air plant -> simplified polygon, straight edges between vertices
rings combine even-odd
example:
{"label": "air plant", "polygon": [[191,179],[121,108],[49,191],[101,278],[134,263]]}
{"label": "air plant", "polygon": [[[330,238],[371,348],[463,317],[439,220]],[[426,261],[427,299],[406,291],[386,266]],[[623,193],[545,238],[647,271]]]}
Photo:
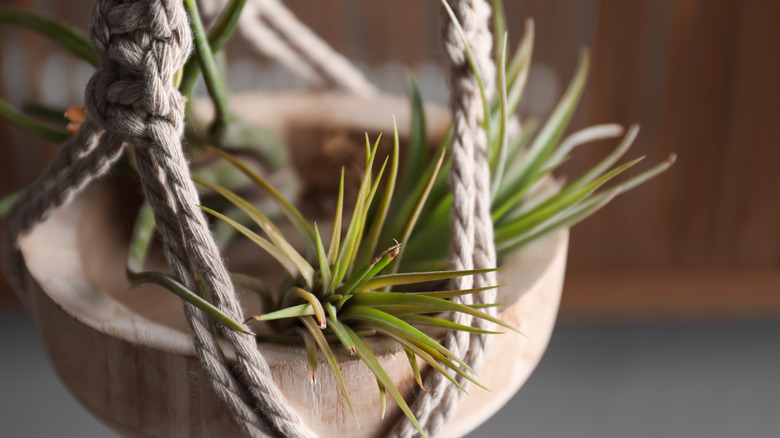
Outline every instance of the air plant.
{"label": "air plant", "polygon": [[[377,156],[378,139],[372,146],[367,138],[366,164],[350,219],[346,222],[344,212],[344,170],[341,179],[332,233],[328,241],[324,240],[316,223],[311,227],[298,210],[277,193],[264,179],[235,158],[224,152],[218,152],[255,182],[276,202],[304,240],[306,251],[302,253],[295,249],[280,229],[260,211],[229,190],[204,180],[195,180],[226,198],[254,221],[259,233],[208,207],[202,207],[204,211],[229,224],[275,258],[287,272],[287,280],[277,294],[267,292],[259,280],[234,274],[236,285],[263,291],[268,312],[249,319],[276,322],[274,334],[256,334],[258,341],[305,344],[312,378],[316,375],[317,349],[323,354],[339,382],[347,402],[352,405],[330,342],[336,342],[363,361],[375,376],[383,398],[389,393],[415,425],[419,426],[401,394],[378,363],[367,337],[377,334],[393,339],[406,351],[413,370],[419,370],[418,357],[459,386],[446,370],[451,370],[476,384],[469,366],[420,329],[432,327],[481,333],[494,333],[453,323],[444,317],[450,312],[462,312],[514,330],[511,326],[473,306],[459,305],[447,299],[455,296],[474,293],[493,288],[441,291],[441,283],[454,277],[484,273],[492,270],[412,272],[392,273],[391,265],[402,255],[403,242],[395,242],[387,247],[377,248],[377,237],[383,229],[395,186],[398,169],[399,144],[396,131],[393,154],[389,164],[386,158],[375,176],[373,170]],[[430,190],[425,190],[415,199],[416,211],[424,204]],[[412,229],[419,215],[410,213],[405,220],[405,228]],[[441,166],[442,155],[426,185],[430,188]],[[417,292],[397,292],[394,287],[416,285]],[[371,258],[363,262],[361,254],[372,254]],[[425,286],[433,286],[433,291],[426,291]],[[372,208],[376,208],[374,215],[368,215]],[[423,384],[417,371],[418,384]],[[383,174],[389,173],[383,184]]]}

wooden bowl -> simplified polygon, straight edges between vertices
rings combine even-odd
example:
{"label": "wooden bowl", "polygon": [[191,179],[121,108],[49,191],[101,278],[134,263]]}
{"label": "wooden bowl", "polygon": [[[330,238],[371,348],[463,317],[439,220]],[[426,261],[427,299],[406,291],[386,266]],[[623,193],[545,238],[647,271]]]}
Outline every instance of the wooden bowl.
{"label": "wooden bowl", "polygon": [[[28,270],[26,281],[32,311],[52,364],[63,382],[88,410],[121,434],[131,437],[189,437],[244,436],[211,388],[192,347],[179,298],[155,286],[131,287],[124,276],[131,218],[126,199],[110,184],[95,182],[19,241]],[[501,282],[508,285],[500,291],[499,302],[512,302],[499,316],[520,329],[525,337],[510,332],[494,336],[486,363],[478,378],[491,392],[472,387],[442,436],[455,437],[468,433],[495,413],[524,383],[544,353],[555,322],[563,280],[569,231],[562,231],[540,241],[506,261]],[[322,437],[381,437],[402,414],[395,404],[390,401],[386,418],[381,418],[379,393],[373,376],[359,360],[344,353],[340,354],[340,366],[362,427],[358,428],[322,356],[316,383],[312,384],[302,347],[263,344],[258,346],[269,363],[273,378],[304,421]],[[381,363],[408,399],[418,391],[404,353],[385,343],[379,342],[375,346]],[[257,305],[251,296],[239,296],[248,310]],[[272,262],[265,266],[270,271],[279,270]]]}

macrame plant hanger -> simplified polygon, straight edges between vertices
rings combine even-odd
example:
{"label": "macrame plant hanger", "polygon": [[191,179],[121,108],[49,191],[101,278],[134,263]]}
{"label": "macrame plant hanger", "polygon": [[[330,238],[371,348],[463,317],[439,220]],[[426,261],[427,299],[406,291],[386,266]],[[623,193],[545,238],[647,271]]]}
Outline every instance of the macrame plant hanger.
{"label": "macrame plant hanger", "polygon": [[[96,0],[92,13],[90,39],[102,63],[87,85],[85,100],[87,118],[76,134],[64,143],[56,157],[9,213],[2,257],[7,276],[25,304],[25,268],[17,240],[92,181],[107,173],[126,147],[132,149],[145,196],[152,207],[164,243],[165,254],[175,278],[194,291],[202,281],[211,292],[211,303],[236,320],[244,319],[229,276],[202,212],[181,143],[184,125],[185,99],[174,86],[174,76],[191,52],[191,29],[181,0]],[[442,31],[443,45],[450,65],[451,105],[454,129],[450,183],[453,194],[451,259],[453,269],[494,268],[496,261],[489,207],[490,177],[486,153],[487,139],[481,126],[483,111],[479,85],[456,27],[447,17]],[[315,437],[285,400],[253,338],[228,329],[219,331],[235,351],[235,364],[229,363],[220,349],[212,322],[195,306],[183,304],[196,352],[214,390],[229,408],[238,424],[251,436]],[[286,65],[297,66],[314,80],[321,77],[357,94],[373,94],[373,87],[345,63],[329,63],[328,48],[290,14],[278,0],[249,0],[242,29],[252,29],[250,20],[262,20],[258,41],[271,34],[257,49],[286,59]],[[447,0],[461,25],[473,58],[486,83],[481,84],[490,98],[495,67],[491,62],[490,7],[486,0]],[[421,392],[410,406],[428,436],[435,436],[453,415],[462,392],[436,372],[427,373],[424,386],[433,392]],[[450,330],[442,344],[477,370],[486,352],[486,336]],[[457,289],[495,285],[495,273],[457,278]],[[419,433],[404,416],[394,427],[390,436],[411,438]],[[458,299],[464,304],[487,304],[495,301],[495,292],[483,292],[472,299],[467,295]],[[456,322],[469,325],[485,324],[460,313]]]}

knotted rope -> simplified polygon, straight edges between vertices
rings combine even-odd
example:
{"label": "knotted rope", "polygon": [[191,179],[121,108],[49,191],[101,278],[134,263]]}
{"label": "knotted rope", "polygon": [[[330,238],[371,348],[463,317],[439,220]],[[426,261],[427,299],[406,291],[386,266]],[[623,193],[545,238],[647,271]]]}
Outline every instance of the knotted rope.
{"label": "knotted rope", "polygon": [[[144,192],[151,205],[165,244],[165,254],[176,278],[196,292],[201,281],[210,289],[213,304],[235,319],[243,318],[226,270],[202,213],[197,208],[199,202],[181,146],[185,100],[173,86],[173,78],[188,56],[192,45],[189,26],[180,0],[97,0],[93,9],[91,36],[93,45],[101,60],[101,66],[87,85],[86,99],[87,121],[62,147],[60,152],[9,213],[3,251],[5,273],[17,291],[23,291],[24,263],[16,242],[53,209],[63,204],[91,181],[105,174],[119,157],[125,144],[133,146]],[[446,18],[443,33],[445,51],[451,66],[452,108],[454,131],[452,172],[450,182],[454,196],[451,224],[453,232],[452,263],[454,269],[476,269],[496,266],[490,214],[490,178],[486,153],[487,139],[480,126],[483,110],[476,79],[469,65],[462,42],[452,23]],[[295,414],[271,379],[268,366],[251,338],[226,329],[222,333],[236,351],[236,376],[231,373],[205,314],[187,303],[184,308],[198,356],[217,394],[225,401],[239,424],[252,436],[314,437]],[[494,76],[489,29],[490,6],[483,0],[448,0],[466,35],[482,76],[487,81]],[[429,372],[425,378],[425,387],[435,392],[420,394],[413,404],[414,413],[429,436],[435,436],[454,413],[462,393],[437,373]],[[481,365],[486,348],[485,335],[466,335],[453,331],[444,339],[444,345],[475,369]],[[457,279],[456,288],[479,287],[496,284],[493,274]],[[404,417],[397,424],[391,436],[408,437],[418,433]],[[494,293],[483,293],[473,299],[475,304],[494,302]],[[460,324],[472,324],[471,317],[457,316]],[[492,83],[486,83],[487,93],[492,93]],[[470,304],[470,298],[464,298],[461,303]]]}
{"label": "knotted rope", "polygon": [[3,240],[3,267],[7,278],[25,306],[29,307],[28,297],[23,293],[25,289],[24,279],[25,265],[18,247],[18,238],[30,231],[34,225],[44,220],[52,210],[68,201],[92,180],[106,173],[122,153],[122,139],[102,132],[94,124],[84,123],[76,134],[63,144],[57,156],[49,163],[42,176],[30,184],[24,194],[8,213],[7,223]]}
{"label": "knotted rope", "polygon": [[[174,75],[187,59],[191,48],[191,33],[181,0],[152,0],[129,2],[121,0],[97,0],[92,12],[91,35],[92,43],[101,60],[101,66],[88,83],[86,95],[87,120],[76,135],[67,141],[57,157],[10,212],[4,250],[8,276],[21,292],[24,267],[16,240],[90,181],[103,175],[120,155],[124,144],[133,145],[144,191],[155,212],[155,218],[165,243],[165,254],[176,278],[196,292],[201,280],[210,290],[213,304],[232,317],[241,320],[242,313],[234,294],[233,288],[203,215],[197,208],[199,201],[180,145],[184,122],[184,99],[174,86]],[[272,380],[267,364],[258,351],[253,338],[226,329],[222,333],[235,350],[238,381],[232,374],[211,330],[210,320],[195,307],[185,303],[185,313],[192,332],[195,348],[217,394],[225,401],[239,423],[254,438],[267,433],[275,436],[296,437],[312,436],[286,402]]]}
{"label": "knotted rope", "polygon": [[[452,167],[449,180],[453,198],[451,217],[451,265],[453,269],[475,269],[492,268],[496,266],[492,219],[490,213],[490,172],[487,155],[487,137],[481,126],[484,112],[478,82],[469,62],[462,39],[450,17],[446,14],[442,31],[444,50],[450,64],[451,107],[453,128]],[[461,26],[482,79],[488,99],[493,93],[495,70],[491,57],[492,38],[489,28],[491,9],[486,0],[447,0]],[[423,384],[431,393],[420,392],[411,406],[420,424],[429,436],[436,436],[455,413],[463,393],[440,374],[429,370]],[[474,369],[479,369],[484,361],[488,336],[449,330],[442,344]],[[496,285],[495,273],[489,273],[470,277],[460,277],[453,282],[456,290]],[[467,295],[452,300],[465,304],[482,304],[495,302],[495,291],[489,291],[473,296]],[[393,435],[403,438],[417,436],[418,432],[408,421],[396,424]],[[454,322],[483,328],[487,325],[483,320],[456,313]],[[457,376],[460,385],[468,385],[467,379]]]}

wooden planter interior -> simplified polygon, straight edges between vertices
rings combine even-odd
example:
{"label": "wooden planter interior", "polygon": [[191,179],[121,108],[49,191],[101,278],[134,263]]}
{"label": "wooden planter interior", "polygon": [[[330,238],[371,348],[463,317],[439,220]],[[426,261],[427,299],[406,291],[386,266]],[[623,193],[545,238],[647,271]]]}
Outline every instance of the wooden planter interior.
{"label": "wooden planter interior", "polygon": [[[27,283],[32,311],[53,366],[64,383],[88,410],[123,435],[134,437],[203,437],[244,436],[210,386],[194,353],[179,298],[155,286],[131,287],[125,278],[128,230],[133,218],[125,198],[110,184],[96,182],[65,206],[57,210],[19,242],[29,271]],[[519,328],[526,336],[509,333],[493,336],[489,357],[478,378],[492,393],[472,386],[452,421],[442,435],[453,438],[468,433],[498,410],[522,386],[544,353],[556,318],[566,260],[568,232],[563,231],[542,240],[506,261],[500,276],[503,284],[498,301],[512,304],[502,309],[501,318]],[[380,398],[374,378],[362,362],[338,348],[341,368],[361,423],[358,428],[325,361],[321,356],[316,382],[312,384],[302,347],[261,344],[259,348],[269,363],[274,379],[305,422],[322,437],[382,437],[401,413],[391,400],[385,420],[380,417]],[[266,96],[251,114],[257,114],[258,121],[277,114],[270,124],[287,138],[296,132],[295,124],[333,131],[357,125],[364,130],[392,131],[392,111],[397,115],[401,134],[408,132],[408,111],[404,99],[388,102],[342,102],[340,97],[299,96],[274,102]],[[380,360],[403,393],[412,398],[418,391],[404,353],[381,341],[375,343]],[[274,263],[226,254],[229,264],[254,263],[257,273],[280,271]],[[386,110],[389,122],[373,123],[377,115],[360,120],[370,107]],[[251,312],[259,305],[250,294],[239,294],[243,305]],[[253,96],[234,99],[234,105],[250,107]],[[447,126],[444,117],[430,126]],[[308,116],[304,110],[331,116]],[[432,110],[431,121],[443,110]]]}

